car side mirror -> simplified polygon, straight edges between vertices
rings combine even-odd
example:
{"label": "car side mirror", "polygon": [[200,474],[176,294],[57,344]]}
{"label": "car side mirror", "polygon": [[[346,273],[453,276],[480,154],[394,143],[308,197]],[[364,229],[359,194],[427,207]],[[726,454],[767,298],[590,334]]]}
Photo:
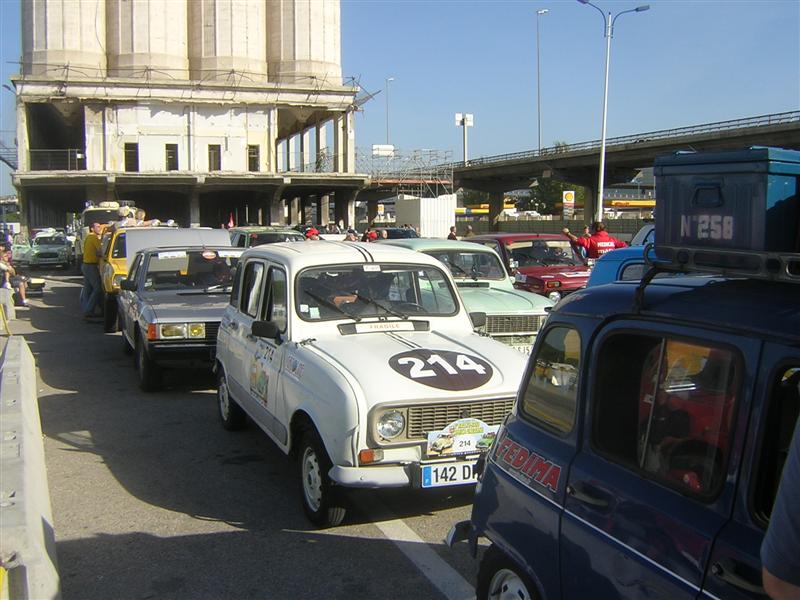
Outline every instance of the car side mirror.
{"label": "car side mirror", "polygon": [[137,283],[133,280],[125,279],[120,282],[120,288],[123,290],[135,292],[137,289]]}
{"label": "car side mirror", "polygon": [[253,336],[268,339],[276,340],[280,334],[279,326],[274,321],[254,321],[251,326],[251,332]]}
{"label": "car side mirror", "polygon": [[470,312],[469,315],[472,322],[474,328],[480,328],[485,326],[486,322],[486,312]]}

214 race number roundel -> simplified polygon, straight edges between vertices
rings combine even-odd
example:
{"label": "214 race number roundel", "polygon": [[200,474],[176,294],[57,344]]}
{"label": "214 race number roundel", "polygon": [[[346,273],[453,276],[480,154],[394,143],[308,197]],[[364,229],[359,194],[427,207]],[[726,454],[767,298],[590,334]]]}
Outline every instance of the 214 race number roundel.
{"label": "214 race number roundel", "polygon": [[389,364],[392,369],[404,376],[418,383],[443,390],[460,391],[478,388],[490,380],[493,372],[492,367],[484,360],[476,356],[451,351],[419,349],[404,352],[393,356],[389,359]]}

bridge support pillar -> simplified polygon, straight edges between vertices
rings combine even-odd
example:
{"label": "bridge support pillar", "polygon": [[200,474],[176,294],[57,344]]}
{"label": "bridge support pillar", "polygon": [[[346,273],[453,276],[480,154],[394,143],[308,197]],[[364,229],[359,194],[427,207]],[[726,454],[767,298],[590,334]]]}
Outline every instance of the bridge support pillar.
{"label": "bridge support pillar", "polygon": [[303,196],[300,201],[300,215],[301,223],[305,223],[309,222],[313,223],[315,222],[313,218],[312,209],[311,196]]}
{"label": "bridge support pillar", "polygon": [[355,200],[358,190],[356,189],[349,190],[345,189],[340,189],[335,192],[334,202],[335,218],[338,226],[346,228],[350,228],[355,226]]}
{"label": "bridge support pillar", "polygon": [[594,187],[590,186],[584,186],[585,191],[584,202],[583,220],[588,225],[595,221],[595,215],[597,207],[597,199],[596,184]]}
{"label": "bridge support pillar", "polygon": [[504,191],[492,191],[489,195],[489,217],[490,229],[493,231],[499,231],[498,219],[503,210],[504,204]]}

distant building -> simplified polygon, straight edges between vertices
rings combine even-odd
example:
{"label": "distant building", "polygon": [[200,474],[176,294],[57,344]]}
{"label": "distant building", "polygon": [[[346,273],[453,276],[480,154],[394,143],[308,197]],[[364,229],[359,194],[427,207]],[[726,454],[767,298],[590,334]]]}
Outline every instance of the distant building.
{"label": "distant building", "polygon": [[356,87],[342,83],[339,0],[42,0],[22,2],[22,73],[12,79],[17,95],[18,168],[12,175],[29,226],[63,225],[65,213],[81,211],[87,201],[132,200],[155,218],[173,218],[182,224],[219,226],[233,216],[236,222],[282,223],[304,221],[302,211],[316,208],[315,222],[328,222],[329,204],[335,204],[335,218],[352,224],[355,195],[367,179],[355,172],[354,106]]}

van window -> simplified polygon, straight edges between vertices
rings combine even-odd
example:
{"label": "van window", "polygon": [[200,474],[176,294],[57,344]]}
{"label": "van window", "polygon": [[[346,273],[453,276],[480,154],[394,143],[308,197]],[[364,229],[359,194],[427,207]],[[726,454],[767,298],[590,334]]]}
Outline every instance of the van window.
{"label": "van window", "polygon": [[125,233],[120,233],[114,241],[114,245],[112,249],[112,258],[126,258],[126,245],[125,240],[126,236]]}
{"label": "van window", "polygon": [[557,326],[548,330],[534,357],[530,375],[521,396],[523,413],[546,428],[562,435],[568,434],[574,426],[577,398],[580,361],[580,337],[577,331],[569,327]]}
{"label": "van window", "polygon": [[264,264],[259,262],[249,262],[245,267],[241,295],[241,310],[254,319],[257,315],[259,299],[264,273]]}
{"label": "van window", "polygon": [[609,458],[684,493],[708,499],[716,495],[723,482],[729,453],[740,368],[737,356],[730,350],[658,337],[622,333],[611,337],[600,346],[597,377],[593,391],[595,396],[592,442],[596,449]]}
{"label": "van window", "polygon": [[288,301],[287,296],[286,273],[281,269],[272,266],[269,272],[269,298],[262,308],[263,314],[261,318],[275,322],[281,332],[285,332],[287,324],[287,313]]}
{"label": "van window", "polygon": [[800,364],[786,365],[779,370],[774,380],[768,400],[765,426],[761,450],[758,458],[754,463],[757,467],[756,488],[753,497],[753,511],[757,520],[766,528],[770,517],[784,466],[800,412]]}

